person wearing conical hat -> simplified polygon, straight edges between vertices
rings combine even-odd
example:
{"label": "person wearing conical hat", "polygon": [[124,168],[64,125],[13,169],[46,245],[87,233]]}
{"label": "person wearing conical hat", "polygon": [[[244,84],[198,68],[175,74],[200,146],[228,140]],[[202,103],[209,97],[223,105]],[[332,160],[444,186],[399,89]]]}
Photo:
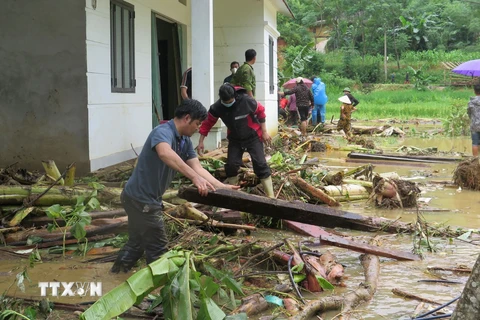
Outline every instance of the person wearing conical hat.
{"label": "person wearing conical hat", "polygon": [[347,138],[351,136],[351,115],[356,109],[356,108],[352,103],[352,102],[346,94],[338,99],[342,104],[340,108],[340,119],[338,122],[337,126],[337,130],[339,131],[343,130],[343,131],[347,137]]}
{"label": "person wearing conical hat", "polygon": [[359,102],[351,93],[351,91],[349,87],[345,87],[343,91],[344,95],[346,95],[350,100],[352,105],[355,107],[359,104]]}

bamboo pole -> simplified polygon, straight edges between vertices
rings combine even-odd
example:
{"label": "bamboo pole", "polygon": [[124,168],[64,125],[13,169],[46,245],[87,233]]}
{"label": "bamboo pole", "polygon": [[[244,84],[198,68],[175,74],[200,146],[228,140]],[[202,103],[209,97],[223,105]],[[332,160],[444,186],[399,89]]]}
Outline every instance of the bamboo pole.
{"label": "bamboo pole", "polygon": [[324,190],[326,194],[330,195],[331,196],[346,196],[361,195],[365,195],[369,196],[369,194],[370,194],[366,188],[360,185],[350,184],[343,184],[345,185],[337,186],[333,186],[331,185],[322,187],[322,190]]}
{"label": "bamboo pole", "polygon": [[76,168],[76,166],[74,162],[68,169],[66,173],[65,180],[65,186],[70,186],[71,188],[74,184]]}
{"label": "bamboo pole", "polygon": [[299,177],[295,175],[290,175],[291,180],[296,186],[304,191],[310,196],[330,206],[340,206],[340,203],[336,200],[321,190],[318,189],[312,186],[306,182],[306,181]]}
{"label": "bamboo pole", "polygon": [[34,210],[34,207],[29,207],[18,211],[15,215],[9,222],[9,226],[12,227],[16,226],[29,214]]}
{"label": "bamboo pole", "polygon": [[[50,188],[37,186],[0,186],[0,205],[10,205],[23,204],[23,202],[29,198],[44,193],[47,189],[49,190],[31,205],[49,206],[55,204],[75,204],[78,197],[89,198],[94,190],[90,188],[70,187],[61,187],[55,186]],[[120,195],[123,189],[121,188],[106,188],[98,190],[97,197],[98,200],[103,203],[107,203],[120,204]]]}
{"label": "bamboo pole", "polygon": [[367,199],[370,197],[367,195],[346,195],[342,196],[333,196],[333,200],[334,199],[339,202],[347,202],[363,200]]}
{"label": "bamboo pole", "polygon": [[373,183],[369,181],[360,180],[352,179],[345,179],[343,180],[344,184],[357,185],[363,186],[365,188],[373,188]]}
{"label": "bamboo pole", "polygon": [[[59,172],[58,168],[53,160],[42,160],[42,164],[48,176],[54,180],[54,181],[61,177],[61,173]],[[63,178],[59,180],[59,184],[62,185],[64,185],[64,180]]]}

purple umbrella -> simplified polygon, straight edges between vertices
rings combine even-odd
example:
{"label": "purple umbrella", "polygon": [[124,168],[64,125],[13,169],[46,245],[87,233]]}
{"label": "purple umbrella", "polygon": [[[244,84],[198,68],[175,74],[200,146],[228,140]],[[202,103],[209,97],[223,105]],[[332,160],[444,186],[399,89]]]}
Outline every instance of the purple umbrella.
{"label": "purple umbrella", "polygon": [[478,60],[472,60],[461,64],[452,70],[452,72],[459,74],[466,75],[466,76],[479,77],[480,75],[480,59],[476,59]]}

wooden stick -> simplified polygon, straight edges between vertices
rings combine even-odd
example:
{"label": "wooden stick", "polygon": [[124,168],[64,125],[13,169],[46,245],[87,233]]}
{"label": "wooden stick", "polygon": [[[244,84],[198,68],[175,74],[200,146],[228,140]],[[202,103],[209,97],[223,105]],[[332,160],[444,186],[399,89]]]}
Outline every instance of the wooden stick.
{"label": "wooden stick", "polygon": [[395,289],[392,289],[392,293],[393,293],[404,298],[411,299],[419,301],[437,305],[438,305],[442,304],[436,301],[421,297],[401,290],[397,288],[393,288]]}
{"label": "wooden stick", "polygon": [[209,224],[215,227],[225,228],[240,229],[254,231],[256,230],[256,227],[252,226],[245,225],[231,224],[221,222],[214,220],[210,220],[207,222],[195,220],[185,219],[181,219],[181,221],[185,221],[192,224],[199,225]]}
{"label": "wooden stick", "polygon": [[468,268],[454,268],[436,267],[429,267],[426,269],[430,270],[445,271],[457,272],[464,273],[471,273],[472,271],[472,269]]}
{"label": "wooden stick", "polygon": [[238,276],[253,260],[261,256],[265,255],[271,251],[272,251],[284,245],[284,243],[282,242],[276,245],[265,250],[261,252],[254,255],[247,260],[240,269],[236,270],[238,271],[234,273],[234,276]]}

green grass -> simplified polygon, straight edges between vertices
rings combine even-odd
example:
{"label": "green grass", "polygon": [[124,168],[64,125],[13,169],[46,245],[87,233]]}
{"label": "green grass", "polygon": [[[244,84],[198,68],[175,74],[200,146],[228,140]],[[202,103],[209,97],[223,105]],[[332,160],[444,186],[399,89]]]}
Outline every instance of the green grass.
{"label": "green grass", "polygon": [[[420,91],[413,89],[399,89],[398,87],[392,86],[393,91],[389,91],[385,88],[365,94],[354,90],[352,94],[361,102],[352,116],[352,117],[360,120],[368,120],[388,118],[394,118],[402,120],[417,118],[445,119],[451,112],[453,106],[458,105],[466,107],[470,96],[474,95],[471,89],[462,89],[454,90],[450,89],[426,91]],[[337,99],[342,95],[342,91],[335,94],[333,89],[329,94],[329,101],[327,105],[327,119],[330,120],[333,114],[336,120],[339,116],[339,109],[341,104]]]}

